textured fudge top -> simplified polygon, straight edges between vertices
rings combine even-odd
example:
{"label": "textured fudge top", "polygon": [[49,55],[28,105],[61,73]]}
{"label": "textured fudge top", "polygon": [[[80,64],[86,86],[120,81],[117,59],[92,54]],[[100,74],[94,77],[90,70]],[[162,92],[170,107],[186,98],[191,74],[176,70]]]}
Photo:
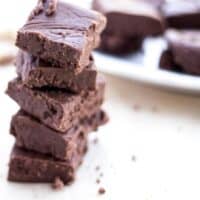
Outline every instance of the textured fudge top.
{"label": "textured fudge top", "polygon": [[[30,16],[29,19],[25,25],[20,31],[37,30],[44,30],[43,34],[56,35],[58,34],[59,29],[64,30],[66,30],[66,35],[70,35],[70,33],[74,31],[83,32],[88,32],[91,30],[96,30],[97,33],[100,33],[103,29],[105,25],[106,21],[105,17],[99,13],[81,8],[79,8],[70,4],[59,1],[57,5],[57,8],[55,12],[51,15],[50,16],[46,14],[45,9],[44,10],[42,9],[38,11],[38,5],[33,11]],[[55,38],[55,40],[59,39],[60,38]],[[53,30],[55,30],[55,34],[54,32]]]}

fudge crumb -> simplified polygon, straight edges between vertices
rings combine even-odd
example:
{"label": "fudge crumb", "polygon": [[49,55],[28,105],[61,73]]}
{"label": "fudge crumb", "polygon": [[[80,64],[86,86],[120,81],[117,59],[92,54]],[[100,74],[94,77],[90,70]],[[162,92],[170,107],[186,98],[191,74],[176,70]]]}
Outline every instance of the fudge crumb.
{"label": "fudge crumb", "polygon": [[138,111],[141,110],[141,106],[138,104],[134,104],[133,107],[134,111]]}
{"label": "fudge crumb", "polygon": [[136,160],[136,156],[132,155],[131,160],[135,162]]}
{"label": "fudge crumb", "polygon": [[97,179],[96,182],[98,185],[100,183],[100,179]]}
{"label": "fudge crumb", "polygon": [[94,138],[93,143],[93,144],[97,144],[98,142],[98,138]]}
{"label": "fudge crumb", "polygon": [[101,170],[100,169],[100,166],[98,164],[95,169],[97,171]]}
{"label": "fudge crumb", "polygon": [[101,196],[102,195],[106,193],[106,191],[102,186],[101,188],[99,188],[98,192]]}
{"label": "fudge crumb", "polygon": [[61,190],[64,186],[64,184],[62,180],[58,177],[56,177],[52,185],[52,188],[56,190]]}
{"label": "fudge crumb", "polygon": [[103,177],[103,173],[101,171],[100,176],[101,177]]}

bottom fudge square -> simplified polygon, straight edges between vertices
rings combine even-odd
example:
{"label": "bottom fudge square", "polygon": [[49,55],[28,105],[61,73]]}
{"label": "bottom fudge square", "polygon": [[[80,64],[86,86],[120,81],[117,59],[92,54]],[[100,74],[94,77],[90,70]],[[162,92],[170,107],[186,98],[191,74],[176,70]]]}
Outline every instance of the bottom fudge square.
{"label": "bottom fudge square", "polygon": [[19,148],[15,145],[12,151],[9,166],[9,170],[8,179],[9,181],[18,182],[30,182],[34,183],[38,182],[43,183],[52,183],[54,182],[56,178],[58,178],[65,184],[69,184],[74,180],[75,176],[75,172],[78,166],[81,164],[82,158],[86,150],[86,140],[82,141],[84,144],[84,149],[75,152],[73,158],[69,160],[65,161],[63,161],[57,160],[49,156],[48,156]]}
{"label": "bottom fudge square", "polygon": [[35,151],[41,153],[50,155],[58,159],[64,160],[68,159],[72,157],[74,152],[74,148],[82,143],[82,140],[86,140],[88,133],[96,130],[99,126],[104,124],[107,122],[108,118],[105,112],[101,110],[87,118],[82,119],[75,125],[63,134],[48,127],[42,124],[36,119],[32,117],[23,111],[21,109],[13,118],[11,124],[11,134],[16,137],[16,144],[18,147],[22,147],[26,149]]}
{"label": "bottom fudge square", "polygon": [[74,94],[64,90],[47,89],[31,89],[24,85],[20,78],[15,79],[8,84],[7,94],[18,103],[21,108],[28,113],[38,119],[42,123],[50,127],[51,128],[61,132],[65,132],[75,124],[79,119],[90,116],[98,111],[103,102],[104,98],[105,82],[104,77],[100,75],[97,78],[96,85],[96,89],[91,91],[84,91],[79,94]]}

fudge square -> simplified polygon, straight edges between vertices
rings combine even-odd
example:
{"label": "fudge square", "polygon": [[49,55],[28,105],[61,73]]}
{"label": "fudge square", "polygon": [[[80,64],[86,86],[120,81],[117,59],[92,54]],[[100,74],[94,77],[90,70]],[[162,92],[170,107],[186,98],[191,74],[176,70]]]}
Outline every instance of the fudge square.
{"label": "fudge square", "polygon": [[41,154],[35,152],[29,151],[19,148],[15,145],[12,150],[11,155],[9,166],[8,181],[19,182],[48,182],[53,183],[57,177],[65,184],[69,184],[73,181],[75,177],[75,173],[78,167],[81,163],[84,155],[87,149],[87,140],[82,140],[78,147],[78,149],[74,149],[74,153],[72,158],[65,161],[61,161],[53,158],[47,155]]}
{"label": "fudge square", "polygon": [[91,115],[98,111],[104,100],[105,82],[104,77],[100,75],[97,77],[96,88],[97,89],[86,92],[82,92],[79,94],[75,94],[65,91],[61,90],[47,89],[39,90],[35,89],[31,89],[25,86],[22,81],[18,78],[15,79],[8,84],[7,94],[18,103],[21,108],[28,113],[38,119],[43,123],[51,128],[61,132],[65,132],[75,124],[78,120]]}
{"label": "fudge square", "polygon": [[16,145],[25,149],[32,150],[36,152],[50,155],[55,158],[62,160],[66,160],[72,157],[74,152],[74,148],[81,144],[82,140],[86,140],[89,132],[96,131],[98,127],[104,124],[109,120],[105,112],[101,110],[98,111],[94,114],[88,117],[82,119],[77,122],[73,127],[68,130],[63,134],[48,127],[42,124],[36,119],[24,112],[24,111],[20,110],[13,118],[11,124],[11,128],[10,133],[16,137]]}
{"label": "fudge square", "polygon": [[107,18],[107,25],[105,31],[108,34],[114,34],[124,36],[122,37],[138,36],[142,37],[150,35],[157,35],[163,33],[164,27],[163,20],[159,11],[152,5],[144,1],[117,0],[109,0],[111,1],[103,0],[93,0],[92,8],[104,14]]}
{"label": "fudge square", "polygon": [[92,55],[90,58],[90,62],[88,66],[81,72],[77,74],[74,73],[73,70],[69,70],[64,68],[54,67],[49,63],[47,63],[37,57],[35,57],[28,53],[23,51],[19,51],[15,62],[18,74],[21,78],[24,84],[31,88],[51,87],[55,88],[64,89],[77,93],[79,93],[83,90],[94,90],[96,85],[97,72]]}
{"label": "fudge square", "polygon": [[94,11],[79,8],[70,4],[60,1],[57,3],[57,7],[55,11],[50,15],[45,12],[45,7],[48,2],[48,0],[43,1],[44,9],[41,9],[38,4],[35,9],[32,13],[27,22],[18,32],[16,43],[17,46],[35,56],[37,56],[57,66],[73,70],[78,73],[84,69],[89,63],[89,58],[92,50],[98,46],[100,39],[100,34],[105,27],[106,22],[106,18],[101,14]]}
{"label": "fudge square", "polygon": [[172,1],[167,1],[161,6],[161,10],[163,14],[163,15],[166,19],[167,25],[170,27],[180,29],[199,29],[200,27],[200,1],[198,0],[187,0],[189,1],[183,0],[174,0]]}
{"label": "fudge square", "polygon": [[[174,69],[175,67],[181,69],[181,71],[191,74],[198,75],[200,74],[200,64],[199,60],[200,54],[200,31],[196,30],[181,30],[179,31],[177,30],[170,29],[166,32],[165,37],[168,43],[168,47],[167,51],[169,56],[167,56],[165,51],[161,57],[160,62],[160,66],[161,68]],[[171,61],[167,63],[163,61],[167,59],[167,57],[168,57],[168,61],[171,60]]]}

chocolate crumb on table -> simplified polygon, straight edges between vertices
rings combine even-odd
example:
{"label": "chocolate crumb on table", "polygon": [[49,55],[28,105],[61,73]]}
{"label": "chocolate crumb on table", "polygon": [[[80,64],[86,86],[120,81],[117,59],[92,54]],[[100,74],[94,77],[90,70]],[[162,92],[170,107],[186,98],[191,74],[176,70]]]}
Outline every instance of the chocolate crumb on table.
{"label": "chocolate crumb on table", "polygon": [[95,167],[95,170],[98,171],[100,170],[100,166],[99,165]]}
{"label": "chocolate crumb on table", "polygon": [[99,184],[100,184],[101,180],[100,182],[100,179],[96,179],[96,183]]}
{"label": "chocolate crumb on table", "polygon": [[93,144],[97,144],[99,142],[98,138],[94,138],[93,143]]}
{"label": "chocolate crumb on table", "polygon": [[132,155],[131,160],[135,162],[136,160],[136,156],[134,155]]}
{"label": "chocolate crumb on table", "polygon": [[106,190],[102,187],[100,187],[98,191],[99,194],[102,195],[106,193]]}

